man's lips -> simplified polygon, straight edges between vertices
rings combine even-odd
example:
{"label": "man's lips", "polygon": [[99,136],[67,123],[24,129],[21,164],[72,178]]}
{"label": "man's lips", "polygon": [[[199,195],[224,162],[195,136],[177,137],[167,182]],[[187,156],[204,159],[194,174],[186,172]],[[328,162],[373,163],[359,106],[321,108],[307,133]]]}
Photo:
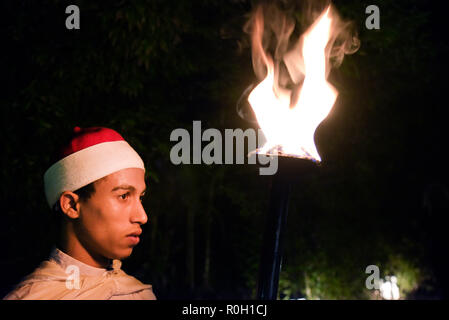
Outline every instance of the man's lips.
{"label": "man's lips", "polygon": [[131,243],[131,244],[136,245],[140,242],[140,240],[139,236],[141,235],[142,231],[143,230],[140,230],[133,232],[127,235],[127,239],[129,239]]}
{"label": "man's lips", "polygon": [[141,235],[142,231],[143,230],[138,230],[136,231],[135,231],[127,235],[127,236],[131,236],[138,237]]}

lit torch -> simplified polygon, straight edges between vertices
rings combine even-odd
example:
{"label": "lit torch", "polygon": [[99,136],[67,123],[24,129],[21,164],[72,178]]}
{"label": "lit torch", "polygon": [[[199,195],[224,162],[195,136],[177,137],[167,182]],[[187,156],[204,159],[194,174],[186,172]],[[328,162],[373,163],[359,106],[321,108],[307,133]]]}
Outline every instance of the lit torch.
{"label": "lit torch", "polygon": [[[292,48],[288,49],[288,42],[294,28],[294,23],[281,14],[275,6],[267,7],[258,6],[249,24],[252,35],[252,52],[253,64],[256,74],[263,79],[249,94],[248,99],[258,123],[267,139],[265,145],[259,149],[257,153],[278,156],[278,170],[273,179],[270,203],[267,219],[259,271],[258,292],[258,300],[276,300],[282,256],[283,234],[286,223],[291,182],[299,175],[313,169],[321,160],[314,142],[315,130],[331,111],[338,94],[336,90],[327,80],[330,69],[330,59],[332,58],[335,65],[340,64],[344,55],[355,52],[359,47],[358,39],[350,34],[350,24],[341,22],[333,7],[328,5],[317,17]],[[276,43],[274,59],[266,51],[268,47],[266,42],[268,30],[276,37]],[[264,24],[264,8],[275,20]],[[290,87],[285,86],[286,74],[289,78]],[[285,68],[280,68],[283,63]]]}

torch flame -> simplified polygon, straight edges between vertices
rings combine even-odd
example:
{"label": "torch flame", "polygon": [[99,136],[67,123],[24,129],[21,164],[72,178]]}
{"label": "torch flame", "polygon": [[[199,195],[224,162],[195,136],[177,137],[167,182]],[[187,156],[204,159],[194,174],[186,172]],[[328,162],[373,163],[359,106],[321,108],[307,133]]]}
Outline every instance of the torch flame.
{"label": "torch flame", "polygon": [[[335,102],[338,92],[327,80],[330,50],[328,44],[330,40],[335,41],[336,37],[332,32],[332,28],[335,24],[330,12],[331,7],[328,6],[302,36],[295,47],[282,57],[291,78],[296,82],[303,79],[302,85],[296,99],[293,99],[292,90],[279,86],[279,61],[275,64],[271,56],[265,53],[262,42],[264,30],[264,17],[261,7],[256,10],[253,22],[252,48],[253,52],[253,62],[263,65],[266,69],[266,76],[250,93],[248,100],[255,114],[257,120],[267,140],[265,144],[258,152],[267,154],[280,152],[288,155],[322,161],[314,143],[314,133],[319,124],[327,117]],[[290,33],[293,28],[288,28]]]}

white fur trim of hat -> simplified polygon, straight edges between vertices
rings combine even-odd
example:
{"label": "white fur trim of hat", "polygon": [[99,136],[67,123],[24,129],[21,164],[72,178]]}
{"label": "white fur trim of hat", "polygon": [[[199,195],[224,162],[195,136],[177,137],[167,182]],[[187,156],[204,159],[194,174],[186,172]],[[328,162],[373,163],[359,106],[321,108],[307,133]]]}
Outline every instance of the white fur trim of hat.
{"label": "white fur trim of hat", "polygon": [[144,164],[141,158],[135,150],[125,141],[117,141],[105,142],[96,144],[71,154],[53,164],[44,174],[44,184],[46,199],[51,209],[64,191],[74,191],[108,175],[126,168],[140,168],[145,170]]}

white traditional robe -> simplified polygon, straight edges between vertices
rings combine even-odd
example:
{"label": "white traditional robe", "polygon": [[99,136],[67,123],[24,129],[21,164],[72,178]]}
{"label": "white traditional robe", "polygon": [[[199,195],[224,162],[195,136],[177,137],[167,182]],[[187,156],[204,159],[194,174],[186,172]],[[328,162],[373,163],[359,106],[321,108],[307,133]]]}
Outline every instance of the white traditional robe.
{"label": "white traditional robe", "polygon": [[[157,300],[150,285],[144,284],[135,278],[126,274],[121,268],[121,260],[113,260],[112,266],[111,270],[93,267],[83,263],[75,259],[54,247],[49,259],[41,263],[39,267],[18,284],[14,290],[4,297],[5,300],[115,300]],[[78,276],[74,270],[79,270],[79,282],[74,278]]]}

